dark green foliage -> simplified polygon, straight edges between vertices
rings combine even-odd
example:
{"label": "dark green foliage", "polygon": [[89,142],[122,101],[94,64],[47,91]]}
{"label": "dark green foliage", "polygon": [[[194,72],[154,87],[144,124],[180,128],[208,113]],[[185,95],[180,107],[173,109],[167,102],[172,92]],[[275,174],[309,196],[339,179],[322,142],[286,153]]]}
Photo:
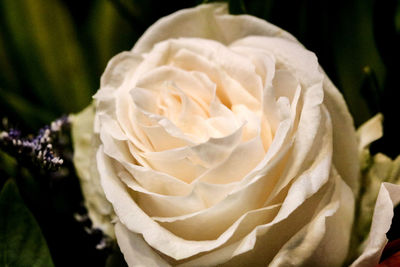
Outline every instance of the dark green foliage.
{"label": "dark green foliage", "polygon": [[25,205],[18,191],[16,184],[11,179],[4,185],[0,195],[0,266],[33,266],[31,267],[54,266],[45,240],[37,223],[32,215]]}

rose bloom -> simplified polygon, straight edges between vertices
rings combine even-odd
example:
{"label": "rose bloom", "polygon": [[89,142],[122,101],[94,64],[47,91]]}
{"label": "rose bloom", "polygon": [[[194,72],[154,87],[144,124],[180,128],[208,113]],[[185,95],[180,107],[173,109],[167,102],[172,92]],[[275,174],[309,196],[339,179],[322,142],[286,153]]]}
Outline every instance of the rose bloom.
{"label": "rose bloom", "polygon": [[[124,52],[111,59],[101,79],[101,87],[94,97],[94,104],[74,118],[73,133],[75,148],[75,162],[90,215],[94,224],[116,239],[128,266],[342,266],[349,254],[356,199],[359,188],[360,168],[359,151],[379,136],[379,122],[373,123],[357,137],[352,120],[342,96],[320,68],[315,54],[307,50],[290,34],[267,22],[248,15],[229,16],[226,4],[208,4],[179,11],[158,21],[146,31],[131,51]],[[385,233],[390,227],[393,205],[400,200],[398,187],[384,183],[379,195],[370,235],[352,266],[372,266],[377,264],[386,240]]]}

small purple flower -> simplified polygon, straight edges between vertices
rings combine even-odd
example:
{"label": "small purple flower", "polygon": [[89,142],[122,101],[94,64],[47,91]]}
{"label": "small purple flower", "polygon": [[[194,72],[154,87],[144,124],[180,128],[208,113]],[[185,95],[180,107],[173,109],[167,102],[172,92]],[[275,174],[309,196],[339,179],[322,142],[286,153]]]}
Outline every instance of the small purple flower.
{"label": "small purple flower", "polygon": [[63,163],[63,159],[55,155],[52,142],[57,135],[70,124],[69,116],[64,116],[50,123],[50,126],[46,126],[39,130],[38,136],[32,137],[22,137],[20,131],[16,129],[10,129],[7,131],[0,132],[0,148],[17,158],[19,160],[29,160],[47,170],[57,170]]}

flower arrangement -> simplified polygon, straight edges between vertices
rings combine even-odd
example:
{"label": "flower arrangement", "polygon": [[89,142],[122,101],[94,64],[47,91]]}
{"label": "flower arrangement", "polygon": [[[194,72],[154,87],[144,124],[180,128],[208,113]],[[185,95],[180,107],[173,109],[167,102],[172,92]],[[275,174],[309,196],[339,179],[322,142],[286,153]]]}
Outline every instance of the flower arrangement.
{"label": "flower arrangement", "polygon": [[[38,135],[25,135],[5,118],[0,140],[2,173],[6,174],[0,196],[0,241],[1,261],[14,266],[36,265],[40,266],[69,265],[65,250],[72,244],[86,248],[80,252],[84,259],[76,265],[115,266],[358,266],[394,266],[398,263],[395,208],[400,200],[400,163],[381,153],[376,153],[374,145],[390,127],[381,124],[388,111],[381,107],[378,74],[372,67],[376,59],[371,53],[370,64],[363,67],[365,75],[363,88],[370,112],[381,111],[356,129],[354,121],[364,119],[365,106],[357,109],[360,99],[348,96],[348,103],[325,72],[315,53],[311,52],[290,33],[258,17],[246,14],[247,8],[256,6],[255,2],[231,1],[227,3],[206,3],[179,10],[156,21],[144,32],[131,49],[117,54],[109,60],[92,101],[83,101],[90,91],[80,90],[90,83],[86,76],[79,80],[73,65],[82,59],[71,59],[66,72],[72,85],[71,97],[77,100],[71,113],[40,129]],[[113,1],[113,5],[99,1],[97,12],[121,12],[137,25],[141,25],[135,2]],[[56,77],[53,70],[47,69],[49,80],[60,89],[68,87]],[[53,92],[56,106],[65,105],[64,93]],[[56,59],[44,60],[43,66],[59,66]],[[63,51],[79,50],[79,46],[67,44]],[[54,2],[55,11],[65,15],[62,6]],[[25,113],[21,117],[37,116],[43,112]],[[4,7],[19,12],[11,2]],[[61,245],[55,240],[61,237],[68,241]],[[42,46],[52,44],[43,39]],[[29,107],[32,112],[42,109]],[[88,72],[83,67],[81,76]]]}

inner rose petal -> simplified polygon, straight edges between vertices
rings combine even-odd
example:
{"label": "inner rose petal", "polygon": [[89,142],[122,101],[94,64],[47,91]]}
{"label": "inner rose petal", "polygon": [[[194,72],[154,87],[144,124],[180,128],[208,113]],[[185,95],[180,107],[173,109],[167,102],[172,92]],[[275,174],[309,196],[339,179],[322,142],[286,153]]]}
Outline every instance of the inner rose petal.
{"label": "inner rose petal", "polygon": [[194,71],[187,71],[171,66],[160,66],[144,74],[140,79],[136,85],[138,87],[145,88],[152,91],[160,92],[166,83],[175,83],[185,94],[189,96],[200,105],[203,107],[204,111],[208,111],[208,106],[215,94],[216,86],[205,74]]}
{"label": "inner rose petal", "polygon": [[147,190],[139,185],[128,172],[123,171],[118,174],[121,179],[129,188],[133,190],[132,195],[140,207],[150,216],[172,217],[185,215],[209,208],[222,200],[229,194],[235,186],[235,184],[221,185],[216,185],[200,182],[192,183],[191,190],[188,194],[178,196],[164,195],[155,193]]}
{"label": "inner rose petal", "polygon": [[[241,140],[243,127],[240,128],[229,135],[219,138],[211,138],[207,141],[198,145],[182,147],[170,150],[155,152],[151,152],[140,154],[156,170],[164,172],[177,178],[189,183],[191,182],[199,176],[207,169],[212,168],[229,157],[232,152],[239,145]],[[183,163],[190,171],[190,167],[194,167],[195,172],[185,173],[186,168],[181,167],[174,170],[174,165]],[[256,158],[250,157],[253,159],[258,160]],[[213,154],[209,152],[213,150]]]}
{"label": "inner rose petal", "polygon": [[271,84],[274,76],[275,68],[275,58],[272,54],[265,50],[257,48],[241,46],[234,43],[229,46],[231,50],[242,55],[247,58],[251,60],[255,67],[255,71],[258,75],[262,81],[262,86],[264,89],[267,84]]}
{"label": "inner rose petal", "polygon": [[239,103],[247,105],[251,109],[257,110],[260,105],[260,100],[251,95],[240,83],[232,78],[227,72],[215,63],[205,58],[200,55],[186,49],[182,49],[176,54],[172,60],[172,64],[176,67],[191,71],[193,70],[204,73],[217,85],[216,92],[217,95],[223,104],[230,108],[234,104]]}
{"label": "inner rose petal", "polygon": [[[156,217],[152,217],[155,221],[159,222],[162,226],[179,236],[188,240],[213,240],[218,238],[221,234],[219,224],[224,224],[224,218],[221,218],[213,222],[213,226],[202,220],[209,220],[209,218],[205,218],[199,219],[196,223],[192,224],[189,222],[184,221],[168,222],[163,218]],[[280,206],[279,204],[252,210],[245,213],[235,222],[232,225],[230,229],[226,229],[226,232],[234,231],[234,239],[239,239],[243,237],[256,227],[257,225],[264,224],[271,222],[279,210]],[[205,224],[209,224],[206,227]]]}
{"label": "inner rose petal", "polygon": [[222,162],[213,168],[208,169],[208,171],[198,178],[201,181],[218,184],[225,184],[235,182],[242,179],[245,175],[249,173],[263,158],[265,156],[265,152],[260,138],[261,137],[257,136],[250,140],[239,145],[231,154],[226,160]]}
{"label": "inner rose petal", "polygon": [[279,69],[274,72],[276,73],[275,74],[273,80],[273,85],[275,92],[277,96],[284,96],[288,98],[290,103],[292,103],[296,90],[299,85],[299,83],[295,77],[288,71],[283,69]]}

